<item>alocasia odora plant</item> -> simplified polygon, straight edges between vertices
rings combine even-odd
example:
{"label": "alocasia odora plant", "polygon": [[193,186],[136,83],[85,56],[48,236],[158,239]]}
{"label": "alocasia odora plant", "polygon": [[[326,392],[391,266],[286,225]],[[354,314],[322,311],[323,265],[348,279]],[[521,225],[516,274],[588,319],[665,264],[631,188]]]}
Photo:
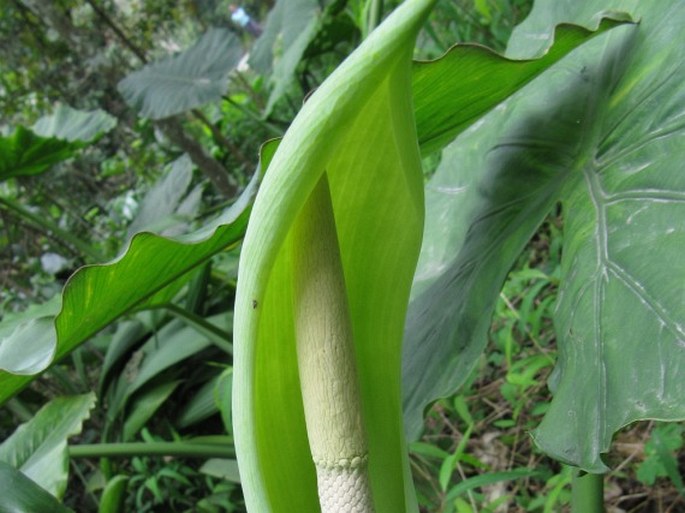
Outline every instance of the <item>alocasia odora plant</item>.
{"label": "alocasia odora plant", "polygon": [[[411,63],[414,41],[433,0],[407,1],[348,58],[307,101],[275,153],[256,200],[242,251],[235,314],[234,430],[247,507],[256,512],[318,511],[317,474],[322,491],[322,506],[329,504],[325,490],[329,480],[336,482],[331,504],[349,495],[357,503],[326,511],[373,511],[366,486],[350,491],[346,483],[369,481],[375,512],[417,511],[404,443],[400,399],[400,348],[411,281],[420,246],[423,221],[422,171],[412,108]],[[341,360],[347,367],[327,379],[307,365],[298,366],[297,332],[305,337],[308,330],[321,333],[322,340],[311,340],[311,344],[331,344],[313,351],[347,353]],[[329,257],[338,252],[341,264],[324,269],[307,266],[319,258],[314,252],[321,251]],[[316,310],[328,318],[321,327],[301,326],[295,320]],[[339,324],[327,308],[346,305],[349,309],[349,324],[343,313]],[[309,303],[307,287],[328,289]],[[330,240],[306,232],[333,229]],[[358,380],[358,393],[346,393],[354,374]],[[302,348],[299,360],[307,361],[306,348]],[[336,413],[321,413],[321,409],[332,408]],[[317,408],[324,418],[317,422]]]}
{"label": "alocasia odora plant", "polygon": [[[400,353],[409,292],[421,242],[424,210],[422,170],[412,102],[412,85],[419,88],[434,80],[436,89],[427,93],[419,106],[434,115],[420,119],[426,145],[436,144],[463,128],[535,74],[523,62],[516,65],[481,49],[467,49],[450,62],[453,68],[433,66],[423,74],[413,72],[411,60],[414,39],[433,1],[409,0],[400,7],[308,99],[274,154],[254,205],[242,252],[235,311],[233,419],[242,483],[248,509],[259,513],[300,511],[393,513],[417,511],[404,442],[400,396]],[[504,71],[507,80],[497,94],[481,95],[475,86],[469,94],[476,106],[447,100],[461,84],[454,65],[474,66],[470,85],[492,86],[483,69]],[[581,31],[570,29],[559,33],[577,44]],[[439,105],[454,107],[454,116],[439,111]]]}
{"label": "alocasia odora plant", "polygon": [[[264,147],[262,165],[269,168],[255,206],[243,251],[236,308],[235,349],[235,432],[245,494],[249,509],[258,513],[302,511],[372,511],[392,513],[417,510],[404,447],[400,397],[400,348],[410,286],[421,240],[424,194],[419,152],[439,149],[481,116],[593,34],[580,27],[557,25],[553,44],[539,60],[510,61],[480,47],[458,46],[438,62],[411,64],[413,40],[432,2],[428,0],[408,0],[309,99],[271,160],[274,142]],[[183,283],[179,276],[241,238],[250,193],[233,209],[202,231],[173,241],[147,234],[138,235],[118,262],[79,270],[64,290],[62,308],[57,318],[43,317],[45,362],[25,375],[16,374],[5,356],[31,357],[17,350],[25,332],[11,329],[0,335],[5,354],[0,354],[0,402],[5,401],[33,379],[34,375],[84,342],[90,335],[128,311],[168,301]],[[421,368],[421,359],[450,338],[432,338],[431,344],[404,359],[427,377],[413,388],[408,411],[417,418],[421,407],[455,384],[442,375],[452,373],[449,354],[430,371]],[[461,322],[446,305],[427,302],[435,315],[424,322],[431,331],[442,323]],[[470,300],[467,319],[487,325],[489,315],[476,295],[462,294],[460,301]],[[471,228],[472,203],[461,204],[456,235]],[[499,286],[507,269],[498,269],[488,282],[488,295]],[[492,187],[493,200],[503,191],[517,192],[517,188]],[[469,201],[480,198],[472,192],[492,190],[482,186],[470,188]],[[482,155],[489,146],[480,142],[469,149]],[[531,232],[536,221],[525,224],[515,217],[516,224]],[[595,16],[588,24],[598,30],[602,16]],[[464,174],[445,189],[453,192]],[[542,195],[542,208],[553,200]],[[494,182],[489,172],[481,178]]]}

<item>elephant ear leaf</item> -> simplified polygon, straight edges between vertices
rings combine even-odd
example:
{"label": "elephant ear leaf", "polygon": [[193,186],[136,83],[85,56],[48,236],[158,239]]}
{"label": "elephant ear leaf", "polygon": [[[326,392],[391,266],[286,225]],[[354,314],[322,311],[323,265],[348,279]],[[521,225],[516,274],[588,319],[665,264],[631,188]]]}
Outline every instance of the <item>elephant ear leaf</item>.
{"label": "elephant ear leaf", "polygon": [[[449,394],[464,381],[486,344],[491,312],[510,266],[548,212],[561,201],[565,226],[560,292],[555,320],[560,357],[550,384],[555,398],[533,438],[549,455],[596,473],[607,469],[600,456],[609,449],[612,435],[620,428],[639,419],[683,420],[685,412],[680,376],[685,365],[685,267],[682,262],[685,233],[685,178],[680,168],[685,154],[682,143],[685,68],[680,55],[685,15],[679,0],[663,2],[612,2],[613,9],[630,11],[639,24],[616,28],[582,46],[484,118],[477,128],[465,131],[444,154],[441,167],[427,186],[428,207],[425,239],[408,320],[404,375],[407,424],[414,436],[420,428],[420,412],[432,400]],[[541,42],[549,41],[552,26],[562,22],[590,24],[605,2],[539,1],[524,24],[514,32],[508,55],[519,58],[539,51]]]}
{"label": "elephant ear leaf", "polygon": [[207,103],[221,99],[228,89],[228,75],[238,65],[243,54],[242,46],[238,37],[227,29],[213,28],[208,31],[191,47],[180,53],[146,65],[141,69],[130,74],[118,83],[118,89],[128,104],[139,110],[142,116],[152,119],[163,119],[201,106]]}
{"label": "elephant ear leaf", "polygon": [[[685,45],[685,14],[680,1],[613,2],[615,9],[634,9],[641,23],[635,27],[628,54],[613,65],[623,73],[617,83],[596,83],[605,104],[592,127],[586,149],[575,163],[579,174],[562,197],[565,221],[561,285],[556,320],[560,356],[553,381],[554,401],[534,436],[538,445],[551,455],[593,472],[607,469],[599,456],[609,450],[612,436],[619,429],[638,420],[654,419],[677,421],[685,419],[682,372],[685,367],[685,266],[682,259],[685,246],[685,176],[682,171],[685,148],[684,88],[685,70],[680,49]],[[601,2],[562,5],[547,1],[537,5],[530,22],[519,29],[517,41],[539,32],[536,26],[562,16],[582,20],[591,15],[589,9]]]}
{"label": "elephant ear leaf", "polygon": [[411,101],[411,58],[415,37],[433,1],[420,0],[403,3],[320,87],[305,104],[282,141],[271,162],[255,203],[242,250],[235,310],[234,345],[233,420],[242,483],[248,509],[265,513],[290,513],[295,503],[301,511],[319,511],[316,477],[306,431],[293,324],[293,261],[296,253],[308,250],[296,244],[296,234],[305,220],[299,214],[325,172],[328,180],[354,341],[364,429],[368,439],[368,468],[376,512],[390,513],[417,511],[403,438],[400,404],[400,348],[410,285],[420,244],[423,219],[422,175]]}

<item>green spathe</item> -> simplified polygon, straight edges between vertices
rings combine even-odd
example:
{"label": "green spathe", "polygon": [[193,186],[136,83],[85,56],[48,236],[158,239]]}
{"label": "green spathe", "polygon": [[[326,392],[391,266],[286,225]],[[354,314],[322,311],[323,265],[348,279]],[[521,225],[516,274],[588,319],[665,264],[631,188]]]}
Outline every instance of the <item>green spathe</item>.
{"label": "green spathe", "polygon": [[290,512],[295,503],[301,511],[319,511],[315,472],[307,438],[295,347],[295,328],[293,318],[293,229],[299,212],[325,170],[328,177],[353,331],[364,428],[368,437],[370,481],[377,513],[416,511],[402,431],[400,400],[400,346],[409,290],[420,243],[423,218],[422,174],[411,104],[411,57],[415,36],[433,2],[429,0],[414,0],[404,3],[309,99],[289,130],[272,161],[257,198],[243,248],[235,309],[234,372],[234,424],[238,457],[248,510],[261,513]]}

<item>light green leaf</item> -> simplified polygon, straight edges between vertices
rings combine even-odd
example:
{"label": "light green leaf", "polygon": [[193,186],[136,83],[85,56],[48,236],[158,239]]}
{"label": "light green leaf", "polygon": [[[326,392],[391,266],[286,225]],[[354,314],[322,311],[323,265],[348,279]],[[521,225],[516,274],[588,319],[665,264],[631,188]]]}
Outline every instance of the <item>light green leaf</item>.
{"label": "light green leaf", "polygon": [[[51,335],[54,355],[52,362],[58,360],[110,323],[129,312],[169,302],[169,292],[174,293],[178,290],[179,279],[214,255],[236,245],[242,239],[259,173],[257,173],[251,184],[235,204],[214,220],[197,231],[172,239],[162,237],[148,233],[139,233],[133,237],[126,252],[117,260],[109,264],[86,266],[75,273],[68,282],[62,294],[62,309],[55,319],[53,330],[46,330],[46,336]],[[32,380],[34,376],[20,376],[0,370],[0,403],[5,401]],[[16,343],[10,337],[0,340],[0,346]],[[263,158],[269,158],[272,150],[267,145],[263,152]]]}
{"label": "light green leaf", "polygon": [[[563,153],[540,146],[538,153],[515,152],[516,144],[507,142],[512,126],[520,131],[521,141],[537,126],[544,132],[558,133],[550,144],[574,144],[581,135],[577,129],[566,134],[565,118],[559,121],[555,117],[559,85],[545,86],[545,80],[552,72],[535,81],[542,93],[518,94],[514,100],[500,104],[495,111],[467,130],[443,153],[441,165],[426,187],[426,220],[422,250],[415,276],[406,329],[403,361],[404,409],[406,427],[410,439],[418,438],[423,425],[422,414],[427,404],[436,399],[450,395],[463,383],[483,351],[493,309],[506,274],[526,242],[557,200],[564,178],[552,171],[566,165]],[[428,150],[443,141],[446,134],[458,133],[495,105],[491,102],[506,98],[579,45],[617,23],[603,13],[590,24],[598,33],[565,24],[549,31],[558,37],[543,58],[515,61],[473,47],[457,45],[441,60],[415,66],[414,90],[424,91],[423,96],[415,96],[420,139],[425,137],[424,148]],[[435,81],[441,78],[463,93],[452,98],[439,83],[432,93],[421,82],[430,78]],[[469,87],[460,86],[456,80],[463,68],[471,71],[462,79]],[[545,46],[536,46],[531,56],[544,52],[551,39],[547,37]],[[494,83],[504,85],[500,91],[492,91],[491,75],[499,78]],[[623,20],[627,16],[613,13],[613,20]],[[530,112],[528,121],[519,112]],[[439,105],[451,106],[442,113]],[[480,96],[481,91],[489,91],[489,95]]]}
{"label": "light green leaf", "polygon": [[36,135],[46,138],[55,138],[70,142],[91,142],[113,129],[118,122],[115,118],[103,110],[85,111],[80,111],[65,105],[58,105],[52,114],[42,117],[33,125],[32,130]]}
{"label": "light green leaf", "polygon": [[[614,432],[639,419],[685,420],[685,402],[682,392],[682,370],[685,365],[685,267],[682,263],[682,251],[685,246],[685,180],[682,170],[685,149],[681,142],[685,135],[682,108],[685,103],[685,68],[680,50],[685,43],[685,13],[680,2],[674,1],[612,2],[613,9],[634,8],[641,20],[624,74],[616,85],[597,83],[605,98],[586,151],[577,162],[582,173],[563,197],[566,220],[560,298],[555,321],[560,342],[560,359],[556,368],[554,400],[533,438],[547,453],[594,472],[606,469],[598,454],[608,452]],[[572,14],[582,20],[588,9],[570,3],[563,12],[554,2],[542,2],[529,27],[534,32],[534,20]],[[518,37],[530,35],[524,25]],[[619,71],[622,63],[613,63]]]}
{"label": "light green leaf", "polygon": [[627,15],[618,13],[604,13],[586,27],[564,24],[556,26],[552,38],[545,39],[545,45],[514,60],[504,57],[485,47],[467,44],[456,45],[441,58],[434,61],[414,63],[413,88],[417,127],[422,152],[426,153],[443,147],[487,112],[586,41],[630,19]]}
{"label": "light green leaf", "polygon": [[442,166],[427,187],[428,206],[426,234],[408,322],[404,372],[407,424],[413,436],[420,430],[420,413],[429,401],[452,393],[467,375],[483,349],[492,309],[507,271],[540,222],[557,202],[562,200],[565,224],[560,298],[556,319],[560,357],[552,384],[555,394],[553,403],[534,436],[539,445],[552,456],[597,473],[606,469],[600,455],[608,450],[613,432],[638,419],[680,420],[685,417],[679,374],[685,363],[685,300],[682,284],[685,278],[681,255],[684,246],[685,182],[679,166],[684,157],[682,144],[685,67],[679,54],[685,13],[678,2],[603,2],[539,1],[526,22],[514,34],[509,54],[519,58],[548,44],[554,25],[563,21],[586,24],[596,23],[599,9],[630,10],[640,21],[639,25],[618,28],[584,45],[466,132],[445,152]]}
{"label": "light green leaf", "polygon": [[58,296],[48,302],[40,305],[33,305],[24,312],[5,315],[0,326],[0,370],[17,374],[29,375],[38,372],[46,367],[53,358],[54,348],[54,342],[50,335],[50,328],[55,315],[59,312],[61,304]]}
{"label": "light green leaf", "polygon": [[35,513],[40,512],[63,513],[74,513],[73,511],[65,507],[55,498],[22,473],[7,463],[0,461],[0,487],[3,491],[2,498],[0,502],[0,513]]}
{"label": "light green leaf", "polygon": [[[138,213],[128,228],[128,238],[141,231],[149,231],[167,236],[175,236],[186,231],[188,222],[196,214],[199,207],[199,201],[192,201],[189,211],[183,213],[183,208],[187,203],[183,200],[189,197],[188,192],[193,176],[193,164],[188,155],[184,154],[169,165],[164,174],[147,193],[141,202]],[[190,193],[196,200],[200,199],[196,193]],[[195,190],[201,192],[200,188]]]}
{"label": "light green leaf", "polygon": [[235,312],[233,407],[235,437],[243,488],[249,510],[262,513],[291,512],[294,503],[303,511],[319,511],[314,467],[307,441],[295,350],[292,304],[294,228],[301,221],[298,214],[325,171],[328,177],[354,335],[365,430],[368,437],[370,478],[377,513],[395,513],[418,510],[413,494],[401,421],[399,367],[402,330],[410,283],[420,243],[423,207],[421,167],[411,107],[411,57],[415,36],[432,1],[416,0],[404,3],[308,99],[278,148],[257,198],[241,256]]}
{"label": "light green leaf", "polygon": [[240,478],[237,461],[229,459],[225,459],[213,458],[204,463],[200,469],[200,472],[212,476],[221,478],[236,483],[240,483]]}
{"label": "light green leaf", "polygon": [[228,29],[213,28],[206,33],[190,48],[181,53],[147,65],[140,70],[130,74],[118,84],[118,89],[128,104],[139,110],[142,116],[152,119],[162,119],[220,99],[227,91],[229,73],[238,65],[243,53],[240,40]]}
{"label": "light green leaf", "polygon": [[66,489],[69,461],[67,447],[67,438],[81,432],[83,421],[88,418],[95,403],[95,395],[91,393],[80,396],[56,398],[39,410],[32,419],[18,427],[13,434],[0,445],[0,460],[9,464],[18,469],[43,488],[58,498],[62,497]]}

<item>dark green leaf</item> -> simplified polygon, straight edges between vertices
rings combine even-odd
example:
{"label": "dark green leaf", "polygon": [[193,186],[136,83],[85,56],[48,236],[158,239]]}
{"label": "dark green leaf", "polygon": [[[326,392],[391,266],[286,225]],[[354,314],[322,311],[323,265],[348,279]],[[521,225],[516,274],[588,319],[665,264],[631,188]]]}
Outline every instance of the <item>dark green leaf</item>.
{"label": "dark green leaf", "polygon": [[7,137],[0,137],[0,181],[14,176],[33,175],[39,174],[47,170],[53,165],[72,157],[77,150],[111,129],[117,124],[113,117],[101,110],[86,112],[75,110],[65,106],[59,106],[53,114],[40,119],[32,129],[18,127],[13,134]]}
{"label": "dark green leaf", "polygon": [[[208,381],[194,394],[190,398],[187,403],[181,411],[176,422],[179,428],[185,428],[206,419],[219,411],[215,398],[215,390],[219,383],[221,375],[217,375]],[[230,397],[230,382],[227,393]],[[225,383],[221,386],[226,387]]]}
{"label": "dark green leaf", "polygon": [[[563,201],[565,227],[560,298],[556,318],[560,357],[552,384],[556,395],[535,437],[539,445],[552,456],[597,473],[606,469],[599,455],[608,450],[613,432],[634,421],[649,418],[676,420],[685,418],[681,373],[685,365],[685,298],[682,287],[685,278],[682,253],[685,242],[685,176],[680,170],[685,154],[681,140],[685,134],[683,117],[685,69],[681,56],[685,13],[679,1],[640,3],[634,14],[641,20],[638,26],[621,27],[584,45],[466,132],[444,155],[443,165],[427,188],[428,217],[425,241],[408,323],[404,373],[407,423],[414,436],[420,428],[420,413],[429,400],[449,394],[462,382],[483,350],[492,309],[506,273],[532,233],[557,201]],[[607,7],[605,2],[540,1],[528,19],[514,34],[511,54],[520,57],[525,49],[537,52],[559,22],[592,23],[594,12]],[[612,9],[632,9],[636,3],[614,1]]]}
{"label": "dark green leaf", "polygon": [[130,411],[124,423],[123,428],[122,440],[125,442],[132,440],[138,432],[155,413],[159,408],[169,397],[181,381],[172,381],[170,382],[164,382],[137,395],[131,406]]}
{"label": "dark green leaf", "polygon": [[65,507],[55,498],[22,473],[7,463],[0,461],[0,488],[3,492],[0,502],[0,513],[41,513],[45,512],[56,513],[74,513],[73,511]]}
{"label": "dark green leaf", "polygon": [[122,475],[117,475],[108,481],[101,498],[99,506],[98,513],[124,513],[124,509],[126,494],[126,489],[129,477]]}
{"label": "dark green leaf", "polygon": [[466,479],[454,487],[450,489],[445,498],[445,502],[448,503],[467,492],[476,488],[493,484],[499,482],[541,476],[542,472],[538,470],[524,469],[514,469],[516,470],[489,473],[480,475]]}
{"label": "dark green leaf", "polygon": [[13,134],[7,137],[0,137],[0,180],[8,179],[15,176],[32,175],[40,174],[48,169],[53,165],[72,157],[78,148],[78,144],[54,138],[45,138],[36,135],[31,131],[23,127],[18,127]]}

